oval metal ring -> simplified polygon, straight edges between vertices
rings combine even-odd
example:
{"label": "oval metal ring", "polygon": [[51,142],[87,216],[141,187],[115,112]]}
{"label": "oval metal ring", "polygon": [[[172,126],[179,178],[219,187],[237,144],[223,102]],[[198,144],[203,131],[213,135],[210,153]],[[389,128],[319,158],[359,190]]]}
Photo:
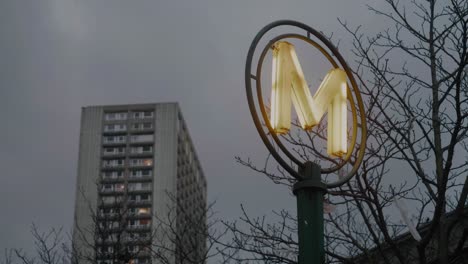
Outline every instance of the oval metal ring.
{"label": "oval metal ring", "polygon": [[[344,177],[338,181],[329,183],[325,183],[328,188],[335,188],[347,182],[356,172],[363,159],[367,134],[366,122],[364,112],[364,107],[360,93],[357,88],[357,84],[351,71],[341,55],[338,51],[322,34],[306,25],[295,21],[283,20],[271,23],[262,29],[257,35],[251,45],[248,53],[245,71],[245,80],[248,104],[255,125],[262,140],[272,155],[279,164],[296,179],[301,180],[302,176],[286,162],[276,150],[263,129],[263,126],[257,113],[257,108],[253,98],[251,79],[255,80],[258,104],[261,111],[262,118],[269,132],[279,149],[294,163],[298,166],[302,166],[303,163],[296,158],[282,143],[278,136],[274,133],[268,118],[263,100],[261,88],[261,79],[263,62],[266,55],[271,46],[279,40],[287,38],[294,38],[302,40],[310,44],[319,50],[328,60],[334,68],[339,68],[340,65],[347,75],[350,85],[348,84],[348,96],[353,119],[353,130],[350,145],[346,156],[343,161],[332,167],[322,169],[322,173],[327,174],[338,170],[350,161],[353,154],[357,138],[357,128],[361,128],[360,146],[358,152],[354,161],[352,170]],[[307,36],[296,34],[284,34],[276,37],[269,41],[262,51],[257,64],[257,68],[254,75],[252,72],[252,62],[254,54],[258,44],[263,36],[270,30],[279,26],[294,26],[302,29],[307,32]],[[321,46],[316,42],[310,39],[310,35],[314,36],[318,39],[331,51],[331,55]],[[355,103],[358,105],[360,119],[358,124],[357,111]],[[333,59],[332,55],[338,59],[338,63]],[[356,102],[354,102],[353,94],[355,96]]]}

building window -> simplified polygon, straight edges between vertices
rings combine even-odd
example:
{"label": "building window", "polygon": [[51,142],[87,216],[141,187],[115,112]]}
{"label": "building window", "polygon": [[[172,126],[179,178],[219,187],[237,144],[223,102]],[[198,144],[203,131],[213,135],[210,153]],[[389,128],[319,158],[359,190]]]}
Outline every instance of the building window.
{"label": "building window", "polygon": [[104,204],[108,204],[116,202],[116,198],[113,196],[104,196],[106,197],[102,197],[102,201]]}
{"label": "building window", "polygon": [[152,146],[142,146],[142,152],[151,152],[152,150]]}
{"label": "building window", "polygon": [[150,212],[150,208],[138,208],[138,214],[149,214]]}
{"label": "building window", "polygon": [[[128,251],[131,253],[138,253],[138,249],[139,249],[137,245],[132,245],[128,246]],[[132,259],[129,263],[135,263]]]}
{"label": "building window", "polygon": [[153,162],[152,159],[131,159],[130,162],[131,165],[136,166],[152,166]]}
{"label": "building window", "polygon": [[128,189],[131,191],[136,191],[147,190],[151,190],[151,186],[150,183],[129,183],[128,185]]}
{"label": "building window", "polygon": [[113,132],[126,131],[126,125],[124,124],[109,124],[104,126],[104,131],[107,132]]}
{"label": "building window", "polygon": [[125,185],[123,184],[116,184],[115,186],[115,190],[121,192],[125,190]]}
{"label": "building window", "polygon": [[131,149],[131,153],[139,154],[146,153],[151,153],[153,148],[151,147],[153,146],[141,146],[137,147],[132,147]]}
{"label": "building window", "polygon": [[119,167],[124,165],[124,160],[122,159],[113,159],[111,160],[104,160],[103,162],[103,166],[106,167]]}
{"label": "building window", "polygon": [[125,112],[116,112],[112,113],[106,113],[105,115],[105,119],[106,121],[119,120],[126,120],[127,118],[127,113]]}
{"label": "building window", "polygon": [[138,119],[146,118],[150,118],[153,117],[153,112],[151,111],[141,111],[139,112],[133,112],[133,118]]}
{"label": "building window", "polygon": [[140,130],[151,129],[153,127],[152,123],[148,122],[144,123],[137,123],[133,124],[132,128],[136,130]]}
{"label": "building window", "polygon": [[131,172],[131,176],[133,177],[150,176],[152,174],[152,170],[132,170]]}
{"label": "building window", "polygon": [[104,177],[102,178],[109,179],[115,179],[123,176],[123,172],[121,171],[105,171],[107,172],[103,172],[102,176]]}
{"label": "building window", "polygon": [[124,143],[126,140],[126,136],[105,136],[104,139],[104,143]]}
{"label": "building window", "polygon": [[123,154],[125,148],[121,147],[115,148],[107,147],[105,148],[104,149],[104,154]]}

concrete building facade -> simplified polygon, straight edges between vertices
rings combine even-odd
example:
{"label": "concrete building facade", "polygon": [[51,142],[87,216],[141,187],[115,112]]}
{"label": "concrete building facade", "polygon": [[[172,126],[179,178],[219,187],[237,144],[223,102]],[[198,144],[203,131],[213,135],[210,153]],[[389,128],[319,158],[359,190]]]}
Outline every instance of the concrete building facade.
{"label": "concrete building facade", "polygon": [[187,263],[186,259],[203,255],[206,248],[206,239],[201,232],[206,224],[206,201],[207,183],[177,102],[148,104],[100,106],[83,107],[82,111],[76,193],[73,239],[74,260],[79,263],[95,263],[104,264],[127,263],[137,264],[162,263],[161,258],[167,263]]}

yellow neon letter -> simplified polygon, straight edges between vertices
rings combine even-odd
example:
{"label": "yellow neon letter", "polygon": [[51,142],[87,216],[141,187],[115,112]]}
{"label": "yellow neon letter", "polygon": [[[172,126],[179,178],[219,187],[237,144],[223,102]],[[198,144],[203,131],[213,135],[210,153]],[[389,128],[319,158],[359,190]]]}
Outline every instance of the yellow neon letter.
{"label": "yellow neon letter", "polygon": [[289,132],[291,121],[291,101],[294,106],[296,112],[300,123],[303,129],[308,130],[312,129],[322,118],[327,109],[329,114],[328,123],[328,136],[327,151],[329,155],[340,157],[347,153],[347,106],[346,73],[340,69],[333,69],[328,72],[321,84],[314,97],[312,97],[293,45],[284,41],[280,41],[274,44],[273,49],[272,93],[271,98],[271,125],[276,133],[283,134]]}

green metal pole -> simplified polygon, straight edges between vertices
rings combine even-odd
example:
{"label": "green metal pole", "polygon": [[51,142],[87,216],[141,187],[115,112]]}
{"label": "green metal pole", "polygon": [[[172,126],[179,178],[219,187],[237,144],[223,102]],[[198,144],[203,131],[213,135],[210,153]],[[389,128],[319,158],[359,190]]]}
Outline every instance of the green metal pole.
{"label": "green metal pole", "polygon": [[298,235],[299,243],[299,264],[322,264],[325,262],[324,243],[323,197],[326,192],[326,187],[321,181],[321,173],[319,165],[311,162],[306,162],[299,172],[303,177],[303,180],[296,183],[293,188],[293,191],[297,198]]}

